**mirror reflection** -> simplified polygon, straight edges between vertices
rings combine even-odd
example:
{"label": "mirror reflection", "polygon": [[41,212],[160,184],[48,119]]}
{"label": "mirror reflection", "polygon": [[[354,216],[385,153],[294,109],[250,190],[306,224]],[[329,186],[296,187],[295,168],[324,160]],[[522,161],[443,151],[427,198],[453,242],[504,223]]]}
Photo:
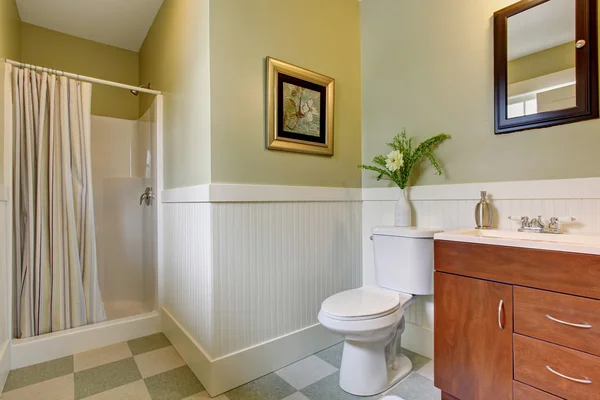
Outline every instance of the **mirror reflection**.
{"label": "mirror reflection", "polygon": [[544,112],[576,107],[576,45],[575,41],[576,5],[575,0],[550,0],[542,4],[519,13],[508,18],[508,55],[507,76],[508,88],[507,117],[512,118]]}

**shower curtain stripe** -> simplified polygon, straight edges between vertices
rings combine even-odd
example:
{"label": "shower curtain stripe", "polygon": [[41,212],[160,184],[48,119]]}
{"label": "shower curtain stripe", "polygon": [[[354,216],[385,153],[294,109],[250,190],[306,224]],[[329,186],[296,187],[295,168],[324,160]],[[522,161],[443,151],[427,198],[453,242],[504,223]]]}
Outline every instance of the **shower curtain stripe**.
{"label": "shower curtain stripe", "polygon": [[13,211],[16,289],[15,298],[15,337],[28,337],[102,321],[106,319],[98,282],[91,176],[90,131],[91,105],[91,84],[26,69],[12,68],[15,125],[14,126]]}

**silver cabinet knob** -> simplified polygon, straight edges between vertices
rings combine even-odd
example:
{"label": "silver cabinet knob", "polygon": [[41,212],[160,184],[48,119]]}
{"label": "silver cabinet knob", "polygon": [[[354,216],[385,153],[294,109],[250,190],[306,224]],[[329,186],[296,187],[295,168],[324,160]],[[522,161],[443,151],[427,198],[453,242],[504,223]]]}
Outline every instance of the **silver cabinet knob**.
{"label": "silver cabinet knob", "polygon": [[584,40],[578,40],[576,43],[576,47],[577,49],[581,49],[581,48],[585,47],[586,43],[586,41]]}

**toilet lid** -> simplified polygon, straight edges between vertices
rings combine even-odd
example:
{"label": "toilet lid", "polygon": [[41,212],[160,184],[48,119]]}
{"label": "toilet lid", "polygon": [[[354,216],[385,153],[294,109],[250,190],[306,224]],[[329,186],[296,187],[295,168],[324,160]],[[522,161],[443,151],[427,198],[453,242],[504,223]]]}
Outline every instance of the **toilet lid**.
{"label": "toilet lid", "polygon": [[409,300],[412,296],[381,288],[365,287],[338,293],[326,299],[322,304],[321,310],[333,319],[357,319],[374,318],[386,315],[397,310],[404,303]]}

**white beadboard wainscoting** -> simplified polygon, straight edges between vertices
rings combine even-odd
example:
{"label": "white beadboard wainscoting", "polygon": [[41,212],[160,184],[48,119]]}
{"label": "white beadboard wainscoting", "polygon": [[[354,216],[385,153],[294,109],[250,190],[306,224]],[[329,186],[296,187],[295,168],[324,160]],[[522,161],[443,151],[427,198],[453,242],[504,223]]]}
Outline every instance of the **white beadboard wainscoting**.
{"label": "white beadboard wainscoting", "polygon": [[[358,287],[362,285],[361,214],[360,189],[270,187],[265,190],[250,185],[232,189],[232,185],[207,185],[201,187],[169,190],[163,193],[164,258],[163,263],[163,329],[211,395],[216,395],[310,355],[342,340],[318,325],[317,316],[322,300],[337,292]],[[278,201],[269,201],[265,193]]]}
{"label": "white beadboard wainscoting", "polygon": [[177,322],[183,326],[208,355],[213,347],[213,334],[214,330],[213,313],[213,282],[211,205],[207,203],[163,204],[163,222],[164,230],[163,245],[162,298],[164,303],[160,305],[167,310]]}
{"label": "white beadboard wainscoting", "polygon": [[317,324],[317,315],[323,300],[340,291],[360,287],[362,282],[360,238],[361,208],[360,202],[312,202],[290,203],[219,203],[213,205],[214,291],[215,306],[214,319],[217,334],[211,354],[220,357]]}
{"label": "white beadboard wainscoting", "polygon": [[[409,194],[413,210],[413,225],[444,230],[470,229],[475,227],[474,211],[481,190],[487,190],[495,213],[494,228],[509,230],[517,230],[520,224],[507,220],[509,216],[535,216],[542,215],[546,220],[553,216],[561,217],[572,216],[578,220],[571,224],[561,224],[564,230],[574,233],[600,233],[600,178],[513,182],[495,182],[491,183],[424,186],[411,188]],[[372,227],[378,225],[389,225],[393,223],[395,201],[399,195],[399,188],[364,188],[363,193],[362,226],[363,262],[363,281],[365,285],[375,285],[375,279],[372,243],[370,239]],[[433,359],[433,296],[425,296],[417,299],[408,309],[406,315],[407,326],[403,339],[402,346]]]}

